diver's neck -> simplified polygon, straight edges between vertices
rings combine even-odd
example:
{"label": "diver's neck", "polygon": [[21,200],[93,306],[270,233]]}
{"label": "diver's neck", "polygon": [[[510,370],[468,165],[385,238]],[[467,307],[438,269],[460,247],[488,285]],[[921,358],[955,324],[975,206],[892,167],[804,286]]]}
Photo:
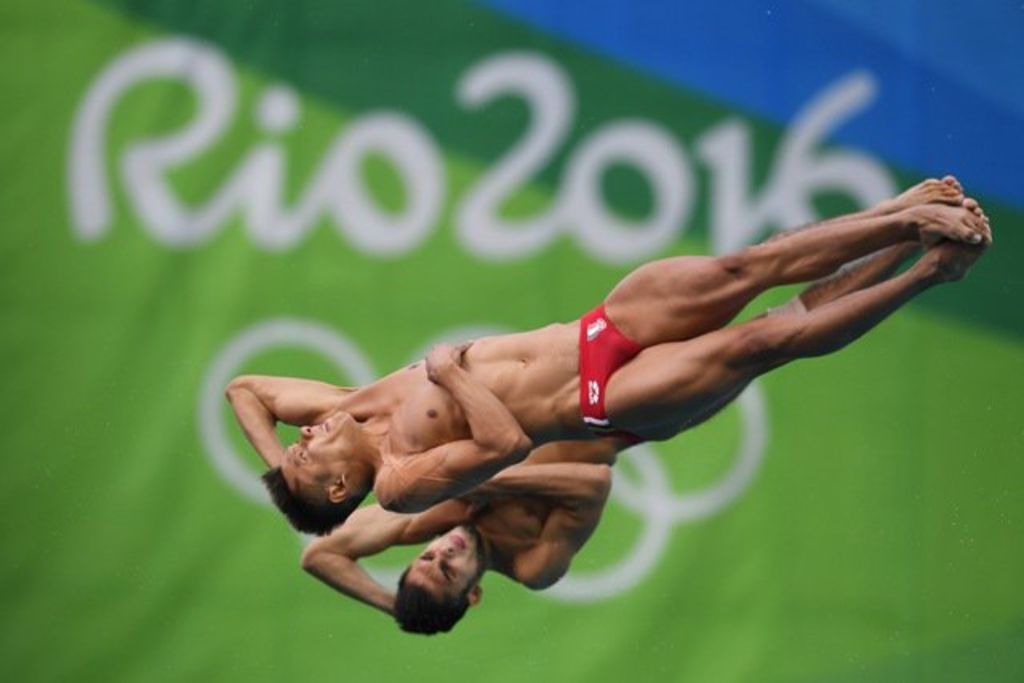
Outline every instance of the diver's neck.
{"label": "diver's neck", "polygon": [[472,522],[468,522],[466,526],[471,526],[475,533],[475,538],[481,549],[481,558],[483,567],[487,570],[494,570],[494,548],[489,538]]}
{"label": "diver's neck", "polygon": [[382,379],[365,386],[356,389],[344,395],[339,402],[339,408],[351,414],[358,422],[367,422],[388,421],[400,402],[400,398],[404,393],[395,389],[396,378],[390,375]]}
{"label": "diver's neck", "polygon": [[358,456],[374,473],[374,477],[380,471],[384,464],[385,456],[390,450],[388,444],[389,428],[389,421],[373,421],[359,424],[363,445],[358,451]]}

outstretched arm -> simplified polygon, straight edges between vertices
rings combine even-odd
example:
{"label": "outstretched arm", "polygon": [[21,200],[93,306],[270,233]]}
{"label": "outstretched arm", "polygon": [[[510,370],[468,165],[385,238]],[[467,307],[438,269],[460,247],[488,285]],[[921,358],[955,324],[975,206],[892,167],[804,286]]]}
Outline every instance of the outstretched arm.
{"label": "outstretched arm", "polygon": [[381,505],[387,509],[399,512],[422,511],[439,502],[463,494],[507,467],[523,461],[533,444],[513,416],[499,399],[457,364],[463,350],[443,345],[435,348],[427,357],[427,373],[431,380],[448,391],[465,414],[472,438],[445,444],[416,455],[399,475],[393,470],[384,470],[377,475],[374,492]]}
{"label": "outstretched arm", "polygon": [[278,421],[294,425],[315,424],[338,407],[339,400],[353,390],[317,381],[293,378],[252,375],[243,375],[232,380],[226,389],[226,396],[246,437],[269,468],[278,466],[284,454],[284,450],[274,430]]}
{"label": "outstretched arm", "polygon": [[359,564],[358,559],[375,555],[393,546],[419,543],[468,521],[469,505],[453,499],[419,514],[404,514],[389,512],[376,505],[361,508],[351,515],[344,525],[338,527],[329,535],[315,540],[307,547],[302,556],[302,566],[304,570],[341,593],[386,613],[393,614],[394,593],[375,581]]}

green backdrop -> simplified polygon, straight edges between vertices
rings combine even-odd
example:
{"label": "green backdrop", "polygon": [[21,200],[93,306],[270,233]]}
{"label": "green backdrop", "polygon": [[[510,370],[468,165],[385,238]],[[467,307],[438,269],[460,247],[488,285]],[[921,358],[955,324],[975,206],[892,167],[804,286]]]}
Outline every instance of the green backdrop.
{"label": "green backdrop", "polygon": [[[13,2],[0,9],[2,109],[2,339],[4,440],[1,660],[10,680],[378,680],[1017,681],[1024,679],[1022,388],[1021,209],[982,193],[998,242],[965,284],[933,291],[842,353],[773,373],[706,427],[623,457],[605,519],[566,582],[547,594],[529,592],[498,576],[485,579],[485,601],[450,635],[430,639],[405,636],[383,616],[336,596],[298,569],[302,544],[253,487],[256,470],[221,397],[223,376],[250,370],[358,384],[408,361],[435,339],[570,320],[596,303],[621,276],[645,259],[734,248],[788,224],[854,208],[921,176],[868,153],[829,145],[831,130],[872,106],[871,76],[852,71],[808,92],[803,117],[778,125],[478,6],[450,0],[391,8],[375,2]],[[376,564],[386,575],[410,555],[396,552]],[[792,294],[779,291],[751,305],[754,314]],[[819,180],[828,159],[843,161],[829,183]]]}

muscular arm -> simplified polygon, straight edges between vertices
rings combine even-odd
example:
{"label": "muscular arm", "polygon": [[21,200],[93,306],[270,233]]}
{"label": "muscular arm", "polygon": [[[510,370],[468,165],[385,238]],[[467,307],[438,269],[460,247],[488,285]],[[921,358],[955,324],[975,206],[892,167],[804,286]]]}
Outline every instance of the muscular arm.
{"label": "muscular arm", "polygon": [[468,520],[469,505],[460,501],[447,501],[421,514],[404,514],[389,512],[376,505],[361,508],[351,515],[344,525],[338,527],[329,535],[315,540],[305,550],[302,557],[302,566],[305,571],[341,593],[386,613],[393,614],[394,593],[377,582],[359,565],[358,559],[375,555],[393,546],[421,543]]}
{"label": "muscular arm", "polygon": [[[527,585],[549,584],[561,576],[573,555],[583,544],[595,528],[610,488],[610,469],[604,465],[571,463],[516,466],[506,470],[474,491],[473,502],[504,497],[530,497],[548,500],[558,507],[549,515],[538,546],[515,561],[516,576],[525,577]],[[422,513],[408,514],[390,512],[376,505],[363,508],[355,512],[343,526],[337,528],[329,535],[312,542],[303,554],[302,565],[306,571],[340,592],[384,612],[392,613],[394,594],[371,578],[359,564],[359,559],[377,554],[393,546],[420,543],[470,520],[471,503],[467,500],[448,500]]]}
{"label": "muscular arm", "polygon": [[[516,580],[530,588],[538,590],[550,587],[566,573],[573,557],[591,536],[599,521],[611,486],[610,468],[602,465],[565,464],[528,466],[506,471],[500,475],[505,481],[495,481],[496,485],[507,491],[526,489],[564,503],[550,512],[537,543],[529,550],[520,554],[514,559],[513,572]],[[525,470],[521,473],[514,473],[515,469]]]}
{"label": "muscular arm", "polygon": [[531,498],[546,501],[558,507],[572,510],[593,507],[602,507],[606,500],[610,489],[610,469],[602,464],[566,463],[550,463],[546,464],[524,464],[506,469],[473,490],[469,497],[476,501],[508,497]]}
{"label": "muscular arm", "polygon": [[352,390],[316,381],[292,378],[251,375],[243,375],[232,380],[226,389],[226,396],[247,439],[270,469],[279,464],[285,452],[274,431],[278,421],[294,425],[315,424],[336,408],[340,399]]}
{"label": "muscular arm", "polygon": [[397,477],[394,470],[384,470],[378,474],[374,490],[376,497],[384,508],[399,512],[422,511],[439,502],[463,494],[507,467],[523,461],[533,444],[513,416],[497,397],[456,363],[454,349],[439,346],[427,358],[428,375],[431,380],[448,391],[464,413],[472,438],[445,444],[416,455]]}
{"label": "muscular arm", "polygon": [[427,357],[428,378],[436,384],[447,390],[464,414],[472,437],[472,442],[484,453],[502,458],[509,461],[504,467],[524,459],[533,445],[507,407],[489,390],[457,363],[465,349],[458,350],[440,346]]}
{"label": "muscular arm", "polygon": [[617,459],[617,454],[629,446],[628,442],[622,439],[611,437],[605,437],[600,439],[589,441],[563,441],[546,443],[536,448],[531,452],[523,463],[524,465],[554,463],[580,463],[614,465]]}

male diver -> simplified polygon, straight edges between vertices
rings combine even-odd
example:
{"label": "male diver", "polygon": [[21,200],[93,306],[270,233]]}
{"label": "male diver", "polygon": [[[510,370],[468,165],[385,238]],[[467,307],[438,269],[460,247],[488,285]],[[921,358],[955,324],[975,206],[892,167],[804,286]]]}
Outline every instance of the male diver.
{"label": "male diver", "polygon": [[[965,198],[957,180],[928,180],[873,208],[780,235],[730,255],[714,257],[672,257],[640,266],[619,283],[601,305],[580,319],[527,332],[480,339],[468,346],[435,348],[425,360],[352,392],[308,380],[245,376],[232,381],[226,392],[245,434],[271,470],[264,477],[275,502],[297,529],[323,534],[344,521],[372,489],[383,507],[398,512],[417,512],[466,493],[504,469],[523,460],[532,447],[548,442],[613,437],[628,443],[667,439],[704,421],[734,399],[752,379],[795,360],[834,352],[861,336],[915,296],[937,284],[961,279],[992,242],[988,219],[975,200]],[[826,278],[849,262],[877,255],[868,261],[891,259],[918,246],[927,248],[921,258],[902,274],[844,294],[843,273],[810,289],[823,293],[840,288],[811,307],[803,300],[742,324],[725,326],[752,299],[770,287]],[[273,431],[277,420],[303,426],[298,441],[285,449]]]}
{"label": "male diver", "polygon": [[[375,505],[362,507],[328,535],[315,539],[303,553],[302,568],[342,593],[393,616],[405,631],[429,634],[449,631],[482,596],[480,580],[485,571],[495,571],[533,590],[545,589],[561,578],[598,523],[609,492],[611,477],[609,468],[619,447],[615,440],[550,443],[534,451],[523,464],[508,468],[461,498],[447,500],[419,513],[394,513]],[[359,565],[360,558],[373,556],[393,546],[418,544],[430,541],[402,574],[396,594],[378,583]]]}

